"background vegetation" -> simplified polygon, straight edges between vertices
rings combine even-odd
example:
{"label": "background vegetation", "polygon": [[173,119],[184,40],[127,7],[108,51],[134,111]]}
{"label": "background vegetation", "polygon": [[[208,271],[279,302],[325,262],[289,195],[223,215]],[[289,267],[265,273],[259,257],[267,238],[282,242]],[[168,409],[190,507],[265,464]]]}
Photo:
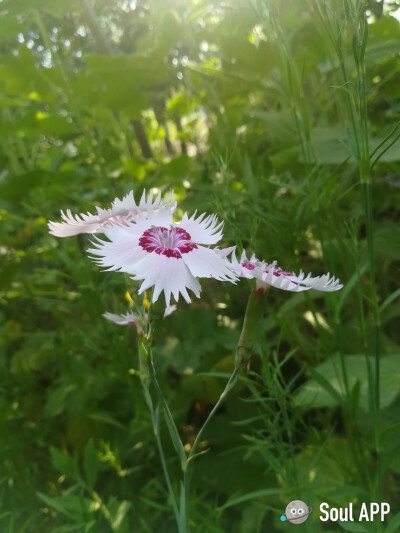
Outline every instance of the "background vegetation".
{"label": "background vegetation", "polygon": [[[0,5],[1,166],[0,175],[0,530],[6,532],[175,532],[149,417],[141,393],[134,331],[104,321],[102,312],[126,312],[129,306],[123,274],[104,274],[86,258],[87,236],[59,240],[47,234],[47,220],[58,220],[60,208],[89,212],[134,188],[137,199],[144,188],[175,189],[181,210],[217,212],[225,222],[225,242],[246,248],[286,269],[335,273],[345,284],[343,291],[334,294],[270,292],[259,348],[241,382],[204,436],[211,450],[197,461],[191,504],[193,532],[276,532],[292,527],[278,520],[289,500],[300,498],[316,509],[323,500],[336,507],[366,501],[389,501],[393,510],[385,524],[322,524],[315,515],[302,526],[304,531],[398,531],[400,526],[400,425],[399,281],[400,239],[399,212],[400,26],[393,14],[400,3],[350,0],[131,0],[1,0]],[[160,378],[187,448],[221,392],[230,369],[251,284],[243,282],[236,286],[209,281],[203,284],[202,298],[189,306],[181,301],[177,312],[163,321],[157,332],[155,356]],[[180,472],[164,427],[170,469]]]}

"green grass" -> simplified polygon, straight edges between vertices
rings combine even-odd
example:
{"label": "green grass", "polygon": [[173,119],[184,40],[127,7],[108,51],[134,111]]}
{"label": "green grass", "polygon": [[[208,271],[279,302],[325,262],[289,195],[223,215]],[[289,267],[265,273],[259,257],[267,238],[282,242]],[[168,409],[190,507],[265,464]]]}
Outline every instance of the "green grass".
{"label": "green grass", "polygon": [[[319,522],[318,507],[324,501],[335,507],[372,501],[389,501],[392,510],[385,523],[363,524],[363,531],[394,533],[400,522],[399,476],[400,362],[398,321],[400,312],[398,281],[400,255],[399,204],[399,22],[390,14],[398,4],[344,0],[233,1],[139,0],[135,9],[126,2],[4,1],[0,5],[0,161],[0,408],[0,532],[176,532],[171,494],[180,495],[180,465],[162,417],[158,443],[140,382],[135,332],[104,321],[103,311],[122,313],[129,309],[123,274],[102,272],[87,258],[88,236],[57,239],[48,234],[46,221],[59,219],[59,209],[81,213],[105,206],[133,188],[138,199],[144,188],[175,189],[181,212],[216,212],[225,222],[223,240],[291,270],[335,274],[345,285],[340,293],[291,293],[270,289],[259,331],[256,352],[236,386],[202,435],[201,450],[211,449],[196,460],[189,498],[191,527],[194,532],[278,532],[290,527],[278,520],[291,499],[302,499],[315,508],[303,531],[345,531],[339,524]],[[184,445],[190,445],[223,391],[232,369],[251,283],[232,285],[209,280],[202,283],[202,298],[189,305],[180,301],[178,311],[158,325],[153,342],[155,369]],[[168,491],[158,452],[161,441],[172,485]]]}

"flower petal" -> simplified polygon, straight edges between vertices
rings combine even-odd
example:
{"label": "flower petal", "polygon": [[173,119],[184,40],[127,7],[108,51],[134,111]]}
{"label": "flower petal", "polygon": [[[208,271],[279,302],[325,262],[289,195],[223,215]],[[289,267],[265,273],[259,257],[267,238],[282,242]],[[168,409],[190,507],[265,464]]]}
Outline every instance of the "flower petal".
{"label": "flower petal", "polygon": [[174,312],[176,311],[177,307],[178,306],[174,304],[172,305],[168,305],[165,310],[163,317],[164,318],[168,317],[169,316]]}
{"label": "flower petal", "polygon": [[179,225],[182,228],[189,233],[193,242],[201,244],[208,244],[208,245],[217,243],[223,236],[222,232],[223,222],[219,222],[216,215],[210,215],[206,217],[204,213],[196,218],[196,211],[189,219],[185,212]]}
{"label": "flower petal", "polygon": [[130,221],[136,221],[136,217],[140,220],[151,220],[151,224],[168,225],[172,223],[172,214],[176,206],[176,198],[173,192],[168,193],[164,199],[161,199],[161,193],[159,193],[153,202],[154,191],[150,190],[146,200],[146,193],[144,190],[138,207],[134,199],[133,191],[131,191],[121,199],[117,198],[112,202],[112,207],[108,210],[96,207],[97,215],[87,213],[73,216],[69,209],[65,215],[61,210],[61,217],[65,222],[48,222],[49,232],[53,235],[59,237],[66,237],[76,235],[82,233],[99,233],[104,232],[105,228],[109,227],[114,224],[119,225],[126,225]]}
{"label": "flower petal", "polygon": [[232,268],[237,275],[248,278],[255,278],[259,281],[267,285],[287,291],[298,292],[312,289],[325,292],[340,290],[343,286],[337,278],[331,277],[329,273],[318,277],[312,277],[310,273],[306,276],[301,270],[298,276],[294,273],[286,272],[279,268],[276,261],[270,264],[258,260],[253,254],[249,261],[244,250],[239,263],[234,253],[232,253]]}
{"label": "flower petal", "polygon": [[136,324],[138,322],[136,314],[132,312],[127,312],[124,316],[123,314],[119,315],[107,312],[102,315],[102,316],[108,320],[120,325]]}
{"label": "flower petal", "polygon": [[197,277],[203,277],[208,278],[212,277],[218,280],[236,282],[238,278],[234,273],[230,267],[230,264],[224,256],[212,249],[199,246],[187,253],[182,254],[182,258],[192,274]]}
{"label": "flower petal", "polygon": [[132,243],[126,246],[121,246],[121,241],[116,242],[114,241],[103,241],[97,238],[97,242],[91,241],[95,248],[90,248],[86,251],[90,254],[93,254],[88,256],[100,266],[104,267],[108,270],[117,270],[128,273],[135,273],[135,264],[141,260],[144,256],[148,255],[139,245]]}
{"label": "flower petal", "polygon": [[187,289],[193,291],[196,296],[199,297],[201,288],[200,284],[187,267],[181,258],[171,257],[154,253],[149,253],[136,264],[134,268],[135,271],[132,279],[137,280],[144,280],[139,290],[139,294],[153,286],[154,286],[153,297],[153,302],[157,301],[161,292],[164,291],[167,306],[169,306],[171,295],[173,295],[176,302],[179,298],[180,293],[189,304],[191,302]]}
{"label": "flower petal", "polygon": [[73,236],[82,233],[93,233],[97,231],[100,225],[100,223],[98,215],[91,215],[90,213],[77,215],[73,216],[70,210],[67,210],[67,215],[61,210],[61,218],[65,221],[60,223],[48,221],[49,233],[57,237],[64,237]]}
{"label": "flower petal", "polygon": [[112,216],[124,215],[133,212],[139,209],[134,199],[133,189],[128,194],[124,196],[121,200],[117,198],[112,202],[111,213]]}

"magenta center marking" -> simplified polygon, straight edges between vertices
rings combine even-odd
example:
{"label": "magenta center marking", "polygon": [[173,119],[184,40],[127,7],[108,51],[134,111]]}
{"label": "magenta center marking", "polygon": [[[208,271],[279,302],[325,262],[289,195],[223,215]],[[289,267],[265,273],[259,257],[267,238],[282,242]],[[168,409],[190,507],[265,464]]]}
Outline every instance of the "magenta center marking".
{"label": "magenta center marking", "polygon": [[256,265],[249,262],[245,262],[241,263],[241,266],[247,269],[253,271],[256,266]]}
{"label": "magenta center marking", "polygon": [[[293,276],[293,274],[289,272],[282,271],[282,269],[278,268],[273,268],[273,275],[277,277],[284,276]],[[268,274],[270,272],[270,268],[266,268],[263,272]]]}
{"label": "magenta center marking", "polygon": [[169,257],[181,258],[182,254],[188,253],[194,249],[197,249],[197,245],[192,242],[190,234],[183,229],[178,227],[168,229],[164,227],[153,227],[148,229],[147,229],[139,240],[139,244],[142,248],[144,250],[150,253],[152,252]]}
{"label": "magenta center marking", "polygon": [[[284,276],[293,276],[293,274],[289,272],[284,271],[280,268],[272,267],[266,267],[263,272],[268,274],[272,268],[273,272],[273,275],[277,277]],[[251,271],[254,270],[257,265],[248,261],[246,262],[241,263],[242,267],[247,269]]]}

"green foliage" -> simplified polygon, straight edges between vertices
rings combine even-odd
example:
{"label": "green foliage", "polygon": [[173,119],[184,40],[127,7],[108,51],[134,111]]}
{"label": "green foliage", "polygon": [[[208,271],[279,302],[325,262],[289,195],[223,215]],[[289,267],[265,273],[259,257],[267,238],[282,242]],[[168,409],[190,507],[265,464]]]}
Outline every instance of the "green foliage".
{"label": "green foliage", "polygon": [[[298,393],[295,397],[295,403],[300,406],[325,407],[332,407],[342,404],[346,395],[346,390],[339,356],[333,356],[311,371],[312,378],[298,389]],[[350,392],[357,386],[357,403],[364,411],[369,412],[368,397],[368,365],[372,367],[373,358],[360,355],[346,355],[344,363],[347,377],[347,386]],[[385,408],[391,405],[400,392],[400,387],[398,355],[392,355],[382,359],[380,379],[381,392],[381,407]]]}
{"label": "green foliage", "polygon": [[[398,3],[370,1],[366,26],[363,1],[256,0],[152,0],[122,1],[3,0],[0,4],[0,368],[0,532],[174,532],[176,528],[153,431],[140,384],[135,332],[104,321],[102,312],[126,312],[130,304],[122,274],[101,272],[87,259],[88,235],[59,240],[48,234],[47,220],[59,220],[59,211],[91,212],[134,189],[136,199],[148,188],[175,189],[182,210],[215,212],[225,221],[224,242],[250,251],[289,270],[333,273],[346,284],[342,292],[333,294],[269,292],[258,350],[233,393],[206,430],[196,464],[190,505],[193,532],[283,532],[288,526],[278,520],[290,499],[301,498],[316,509],[303,531],[397,531],[399,524],[399,337],[399,132],[399,21],[392,15]],[[234,353],[251,285],[243,281],[236,286],[203,279],[201,299],[185,304],[157,326],[154,347],[155,365],[186,451],[218,398],[234,365]],[[353,500],[389,501],[393,510],[384,525],[320,524],[316,516],[322,500],[339,507]],[[160,418],[160,431],[175,494],[179,495],[179,467],[166,423]]]}

